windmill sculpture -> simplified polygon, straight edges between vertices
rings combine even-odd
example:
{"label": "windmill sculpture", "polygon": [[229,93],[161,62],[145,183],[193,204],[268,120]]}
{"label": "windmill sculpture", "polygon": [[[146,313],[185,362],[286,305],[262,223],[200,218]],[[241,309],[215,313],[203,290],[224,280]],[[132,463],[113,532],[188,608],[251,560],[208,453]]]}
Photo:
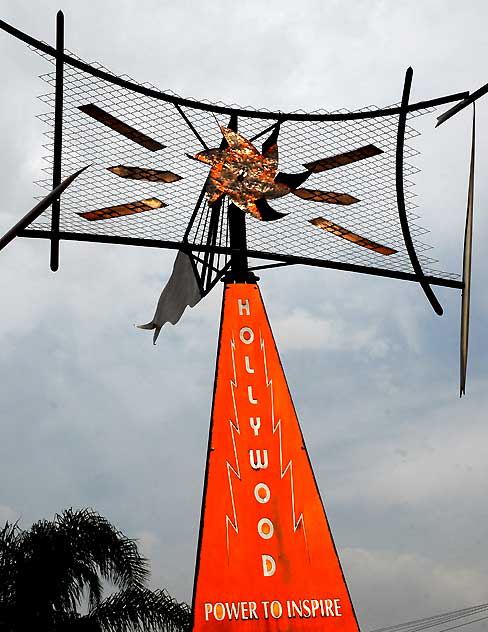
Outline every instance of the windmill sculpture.
{"label": "windmill sculpture", "polygon": [[41,76],[56,91],[40,98],[55,109],[39,117],[54,128],[52,178],[38,182],[51,191],[0,240],[0,250],[17,237],[49,239],[51,246],[51,269],[58,270],[60,239],[174,249],[178,251],[172,274],[160,297],[154,318],[141,328],[154,329],[154,342],[165,322],[176,323],[187,306],[193,306],[221,280],[225,281],[216,375],[193,598],[193,630],[323,630],[358,631],[358,625],[266,314],[254,272],[265,268],[302,264],[419,282],[436,313],[443,314],[432,285],[462,289],[461,346],[461,394],[465,391],[468,333],[474,179],[474,116],[462,278],[435,270],[420,237],[424,230],[415,224],[408,178],[417,170],[403,159],[416,153],[405,141],[417,135],[410,123],[415,116],[428,115],[444,103],[458,103],[437,120],[442,123],[488,91],[488,85],[470,95],[466,92],[409,104],[412,69],[407,69],[401,105],[350,112],[282,113],[228,107],[186,99],[116,76],[99,65],[88,64],[64,50],[64,17],[58,13],[55,49],[0,20],[0,28],[27,44],[56,67],[54,72]]}

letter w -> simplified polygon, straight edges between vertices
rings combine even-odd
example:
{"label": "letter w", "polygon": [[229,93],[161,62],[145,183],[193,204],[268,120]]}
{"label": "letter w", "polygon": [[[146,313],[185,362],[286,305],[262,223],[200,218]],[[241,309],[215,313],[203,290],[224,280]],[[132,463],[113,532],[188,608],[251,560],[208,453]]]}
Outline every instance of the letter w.
{"label": "letter w", "polygon": [[252,468],[257,470],[260,469],[267,469],[268,465],[268,450],[249,450],[250,460],[250,464]]}
{"label": "letter w", "polygon": [[229,619],[233,619],[231,618],[238,619],[239,617],[239,608],[240,602],[236,603],[235,602],[231,602],[230,604],[226,602],[224,605],[225,605],[225,609],[227,610],[227,615]]}

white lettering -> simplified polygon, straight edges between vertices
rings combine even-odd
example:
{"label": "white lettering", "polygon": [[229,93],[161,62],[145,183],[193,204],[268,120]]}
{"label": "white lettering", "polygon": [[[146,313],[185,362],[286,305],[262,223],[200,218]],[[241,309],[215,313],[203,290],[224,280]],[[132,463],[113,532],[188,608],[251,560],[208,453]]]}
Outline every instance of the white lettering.
{"label": "white lettering", "polygon": [[341,606],[339,602],[340,602],[340,599],[334,599],[334,603],[335,613],[336,616],[342,616],[342,613],[340,612]]}
{"label": "white lettering", "polygon": [[239,315],[242,316],[244,312],[245,312],[247,316],[250,316],[250,308],[249,301],[247,298],[244,302],[242,299],[238,299],[238,303]]}
{"label": "white lettering", "polygon": [[261,601],[261,603],[263,606],[264,614],[264,618],[267,619],[269,618],[268,607],[269,601]]}
{"label": "white lettering", "polygon": [[[251,467],[256,470],[261,469],[268,469],[268,450],[249,450],[250,462]],[[262,453],[262,458],[260,457]]]}
{"label": "white lettering", "polygon": [[280,618],[282,614],[282,607],[280,602],[278,601],[272,601],[271,604],[270,610],[273,617],[276,619]]}
{"label": "white lettering", "polygon": [[250,602],[249,603],[249,618],[252,619],[259,619],[259,617],[256,612],[257,603],[253,601],[252,601]]}
{"label": "white lettering", "polygon": [[312,618],[335,616],[342,616],[340,603],[340,599],[304,599],[299,601],[289,600],[286,602],[288,618]]}
{"label": "white lettering", "polygon": [[250,425],[254,432],[254,435],[257,436],[259,435],[259,430],[261,426],[261,422],[260,417],[251,417],[250,420]]}
{"label": "white lettering", "polygon": [[256,499],[259,503],[263,504],[267,503],[270,499],[270,489],[266,484],[262,483],[258,483],[254,489],[254,495]]}
{"label": "white lettering", "polygon": [[248,388],[248,395],[249,403],[254,404],[258,404],[258,400],[254,399],[253,395],[252,386],[253,385],[249,385]]}
{"label": "white lettering", "polygon": [[248,327],[243,327],[240,331],[239,336],[241,341],[245,344],[251,344],[254,340],[254,333],[252,329]]}
{"label": "white lettering", "polygon": [[205,612],[205,620],[208,621],[209,614],[212,612],[212,604],[210,603],[206,603],[204,604]]}
{"label": "white lettering", "polygon": [[269,577],[273,575],[276,571],[276,563],[272,556],[264,554],[262,554],[262,560],[263,574],[265,577]]}
{"label": "white lettering", "polygon": [[261,518],[258,523],[257,528],[259,535],[264,539],[269,539],[273,536],[274,532],[274,526],[272,522],[267,518]]}
{"label": "white lettering", "polygon": [[219,621],[223,620],[225,616],[225,611],[224,607],[222,603],[219,602],[214,605],[213,612],[215,619]]}
{"label": "white lettering", "polygon": [[236,603],[232,602],[233,603],[225,603],[225,605],[227,613],[228,618],[230,619],[235,618],[233,619],[238,619],[239,617],[239,608],[240,602]]}
{"label": "white lettering", "polygon": [[246,602],[241,602],[241,619],[244,620],[248,620],[249,618],[247,613],[248,611],[248,603]]}
{"label": "white lettering", "polygon": [[252,374],[255,372],[254,369],[251,368],[250,364],[250,360],[249,356],[245,356],[244,360],[245,362],[245,368],[247,373]]}

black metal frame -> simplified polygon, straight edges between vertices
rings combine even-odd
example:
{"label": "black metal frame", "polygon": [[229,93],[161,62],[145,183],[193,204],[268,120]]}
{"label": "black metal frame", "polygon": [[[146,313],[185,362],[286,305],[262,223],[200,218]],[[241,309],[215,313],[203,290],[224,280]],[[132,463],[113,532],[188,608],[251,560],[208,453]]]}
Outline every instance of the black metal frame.
{"label": "black metal frame", "polygon": [[[326,114],[322,113],[276,112],[235,108],[202,102],[169,94],[123,79],[63,53],[63,62],[77,68],[94,76],[143,95],[175,104],[181,113],[181,106],[230,115],[235,114],[239,116],[286,121],[343,121],[370,118],[400,114],[401,106],[348,113],[342,113]],[[57,52],[55,48],[21,31],[0,19],[0,29],[33,47],[56,58]],[[469,90],[408,105],[408,112],[450,103],[469,98]]]}
{"label": "black metal frame", "polygon": [[[230,247],[208,246],[204,244],[191,244],[183,242],[101,235],[60,231],[59,236],[60,240],[149,247],[179,250],[186,252],[205,252],[211,250],[217,253],[232,255],[236,253]],[[247,250],[247,258],[269,260],[292,265],[308,265],[314,267],[334,269],[408,281],[418,282],[417,276],[413,273],[387,270],[370,266],[358,265],[291,255],[272,254],[256,250]],[[427,275],[425,279],[429,284],[457,289],[462,289],[464,285],[462,281]],[[18,236],[31,238],[50,239],[51,235],[50,231],[34,229],[25,229],[19,232]]]}
{"label": "black metal frame", "polygon": [[[0,29],[44,53],[56,59],[55,114],[53,177],[54,188],[61,180],[63,94],[63,65],[68,64],[94,76],[137,93],[173,104],[204,148],[206,144],[185,113],[183,107],[194,108],[220,114],[228,114],[235,122],[239,116],[274,120],[273,124],[251,139],[252,142],[283,121],[345,121],[395,115],[399,116],[396,155],[396,182],[399,217],[405,243],[414,272],[393,271],[374,267],[292,255],[283,255],[247,249],[244,212],[230,204],[229,209],[229,246],[221,246],[214,243],[194,244],[188,242],[188,230],[180,242],[173,241],[98,235],[59,230],[60,205],[58,199],[53,203],[51,231],[23,227],[17,234],[22,237],[47,239],[51,241],[50,267],[54,272],[59,266],[59,240],[119,244],[184,250],[187,254],[202,252],[205,270],[204,279],[199,279],[206,294],[225,273],[237,279],[254,278],[248,264],[248,258],[270,260],[277,263],[253,267],[258,270],[278,266],[300,264],[419,282],[436,313],[441,314],[443,310],[429,285],[434,285],[462,289],[465,282],[423,274],[411,237],[405,205],[403,186],[403,153],[406,121],[408,113],[462,100],[452,111],[459,109],[488,90],[481,89],[471,96],[467,91],[410,104],[409,97],[413,69],[407,71],[401,105],[382,109],[332,114],[323,113],[273,112],[229,107],[201,102],[172,95],[126,80],[72,57],[64,52],[64,17],[61,11],[57,13],[56,49],[0,20]],[[213,263],[213,254],[222,254],[230,256],[230,263],[220,270],[215,270]],[[204,195],[204,190],[195,208],[194,217],[197,212]],[[216,275],[212,277],[206,272],[213,269]]]}
{"label": "black metal frame", "polygon": [[[55,101],[54,144],[53,169],[53,190],[61,183],[62,175],[62,147],[63,113],[64,77],[64,15],[62,11],[58,11],[56,19],[56,68]],[[52,235],[51,240],[50,267],[53,272],[58,270],[59,266],[59,237],[60,215],[60,197],[57,197],[52,203],[51,229]]]}

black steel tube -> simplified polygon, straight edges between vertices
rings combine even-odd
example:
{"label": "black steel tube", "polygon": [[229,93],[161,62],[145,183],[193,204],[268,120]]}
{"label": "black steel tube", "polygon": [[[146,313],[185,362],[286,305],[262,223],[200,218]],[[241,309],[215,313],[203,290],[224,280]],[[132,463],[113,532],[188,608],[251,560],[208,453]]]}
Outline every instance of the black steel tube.
{"label": "black steel tube", "polygon": [[[293,255],[287,255],[255,250],[247,250],[247,256],[250,258],[284,262],[289,264],[308,265],[314,267],[325,268],[409,281],[418,282],[419,280],[416,274],[406,272],[390,270],[363,265],[353,264]],[[124,237],[60,231],[60,240],[144,247],[150,247],[181,250],[191,252],[204,252],[208,250],[223,254],[235,254],[229,247],[221,246],[208,246],[204,244],[191,244],[186,242]],[[464,285],[462,281],[447,279],[427,274],[424,278],[429,284],[457,289],[462,289]],[[20,231],[19,236],[29,238],[50,239],[50,231],[35,229],[28,229]]]}
{"label": "black steel tube", "polygon": [[[288,113],[249,110],[206,103],[169,94],[123,79],[70,56],[65,53],[63,57],[65,63],[84,71],[94,76],[143,95],[182,106],[223,114],[236,114],[240,116],[285,121],[339,121],[365,119],[399,114],[400,110],[398,106],[380,109],[347,113],[321,114],[312,114],[292,112]],[[0,29],[33,47],[49,55],[56,56],[56,49],[41,41],[0,20]],[[408,111],[414,111],[465,99],[470,96],[468,91],[449,95],[408,105]]]}
{"label": "black steel tube", "polygon": [[[34,221],[50,206],[55,198],[60,196],[63,191],[72,183],[74,179],[84,171],[88,167],[85,167],[68,177],[52,191],[46,196],[32,209],[23,217],[8,231],[0,239],[0,251],[6,246]],[[51,231],[41,231],[44,238],[51,239]]]}
{"label": "black steel tube", "polygon": [[427,298],[431,304],[435,312],[439,315],[443,315],[443,310],[432,289],[426,279],[416,253],[409,227],[404,194],[403,163],[406,122],[408,112],[408,104],[413,74],[413,70],[410,66],[406,72],[398,124],[396,152],[396,182],[397,202],[399,217],[405,244],[413,268],[419,282]]}
{"label": "black steel tube", "polygon": [[245,214],[242,210],[232,203],[230,203],[227,211],[229,232],[229,243],[231,251],[231,261],[230,272],[226,278],[237,282],[244,282],[250,280],[255,280],[255,276],[249,272],[247,249],[247,240],[246,233]]}
{"label": "black steel tube", "polygon": [[[64,15],[62,11],[58,11],[56,19],[56,68],[55,101],[54,140],[53,171],[53,190],[61,183],[62,173],[62,144],[63,122],[64,62]],[[50,267],[53,272],[57,271],[59,267],[59,236],[60,214],[60,197],[56,197],[53,202],[52,207],[51,229],[52,235],[51,239],[50,260]]]}

